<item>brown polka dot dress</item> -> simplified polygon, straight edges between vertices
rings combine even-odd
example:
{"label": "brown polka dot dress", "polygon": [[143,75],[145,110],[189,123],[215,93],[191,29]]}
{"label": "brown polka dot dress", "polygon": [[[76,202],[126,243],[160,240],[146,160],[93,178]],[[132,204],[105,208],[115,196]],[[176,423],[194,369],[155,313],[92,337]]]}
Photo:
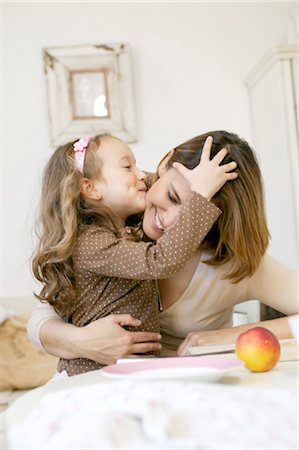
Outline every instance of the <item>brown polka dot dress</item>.
{"label": "brown polka dot dress", "polygon": [[[187,200],[182,207],[174,224],[166,230],[162,237],[156,243],[148,242],[136,242],[117,237],[114,233],[106,229],[93,226],[80,235],[73,259],[77,282],[78,295],[70,306],[67,319],[69,323],[82,327],[99,318],[113,314],[129,313],[142,321],[142,325],[131,330],[159,332],[159,311],[157,285],[156,280],[166,278],[180,271],[198,247],[222,211],[198,193],[191,192]],[[88,359],[80,358],[70,360],[60,359],[58,366],[59,373],[65,369],[70,376],[98,369],[103,366]],[[59,303],[55,307],[59,314]]]}

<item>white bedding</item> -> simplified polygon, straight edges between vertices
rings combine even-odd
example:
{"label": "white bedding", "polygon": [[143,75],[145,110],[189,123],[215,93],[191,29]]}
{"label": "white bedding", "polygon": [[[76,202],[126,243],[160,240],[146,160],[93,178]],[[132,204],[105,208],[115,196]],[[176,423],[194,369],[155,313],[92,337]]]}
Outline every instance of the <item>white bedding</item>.
{"label": "white bedding", "polygon": [[259,389],[181,381],[130,381],[124,380],[76,387],[47,394],[27,417],[23,423],[10,429],[8,435],[8,449],[15,449],[87,449],[202,449],[268,449],[297,449],[297,389]]}

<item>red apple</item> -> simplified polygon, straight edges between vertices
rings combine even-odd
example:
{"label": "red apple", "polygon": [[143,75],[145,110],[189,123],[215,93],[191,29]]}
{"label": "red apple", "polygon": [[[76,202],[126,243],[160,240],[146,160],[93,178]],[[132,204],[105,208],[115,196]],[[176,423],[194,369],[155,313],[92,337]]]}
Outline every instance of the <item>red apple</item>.
{"label": "red apple", "polygon": [[272,332],[263,327],[254,327],[239,335],[236,342],[236,354],[238,358],[244,362],[246,368],[247,368],[254,372],[263,372],[268,371],[275,367],[275,366],[279,360],[280,354],[280,345],[278,340]]}

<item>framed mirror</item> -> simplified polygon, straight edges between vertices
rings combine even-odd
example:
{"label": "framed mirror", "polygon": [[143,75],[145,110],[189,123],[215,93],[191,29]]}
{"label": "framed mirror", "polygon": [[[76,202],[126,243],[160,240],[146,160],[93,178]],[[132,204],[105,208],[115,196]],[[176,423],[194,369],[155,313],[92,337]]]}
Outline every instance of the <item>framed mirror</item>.
{"label": "framed mirror", "polygon": [[136,129],[131,66],[130,49],[128,44],[100,44],[68,47],[45,48],[43,52],[47,91],[49,118],[50,138],[52,146],[57,146],[85,135],[108,133],[118,137],[126,142],[136,142]]}
{"label": "framed mirror", "polygon": [[94,70],[95,71],[83,70],[70,71],[71,78],[70,81],[71,96],[72,110],[74,119],[93,119],[97,117],[110,117],[109,102],[109,93],[107,79],[107,70],[104,69]]}

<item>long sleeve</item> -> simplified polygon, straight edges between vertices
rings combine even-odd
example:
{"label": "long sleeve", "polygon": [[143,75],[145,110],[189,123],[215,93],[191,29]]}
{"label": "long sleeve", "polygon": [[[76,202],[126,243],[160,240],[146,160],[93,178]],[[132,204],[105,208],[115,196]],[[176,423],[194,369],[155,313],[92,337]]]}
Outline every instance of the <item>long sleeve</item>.
{"label": "long sleeve", "polygon": [[39,332],[41,327],[43,323],[50,319],[56,319],[63,322],[63,320],[48,303],[38,303],[38,304],[33,311],[28,321],[27,326],[27,335],[30,342],[36,345],[43,351],[45,351],[43,346],[40,340]]}
{"label": "long sleeve", "polygon": [[74,258],[75,268],[80,272],[97,273],[102,276],[115,277],[140,280],[165,278],[179,271],[198,247],[222,211],[199,194],[192,192],[182,207],[174,224],[166,230],[162,237],[155,243],[135,242],[128,240],[117,238],[113,233],[103,229],[92,228],[80,236],[78,246]]}

